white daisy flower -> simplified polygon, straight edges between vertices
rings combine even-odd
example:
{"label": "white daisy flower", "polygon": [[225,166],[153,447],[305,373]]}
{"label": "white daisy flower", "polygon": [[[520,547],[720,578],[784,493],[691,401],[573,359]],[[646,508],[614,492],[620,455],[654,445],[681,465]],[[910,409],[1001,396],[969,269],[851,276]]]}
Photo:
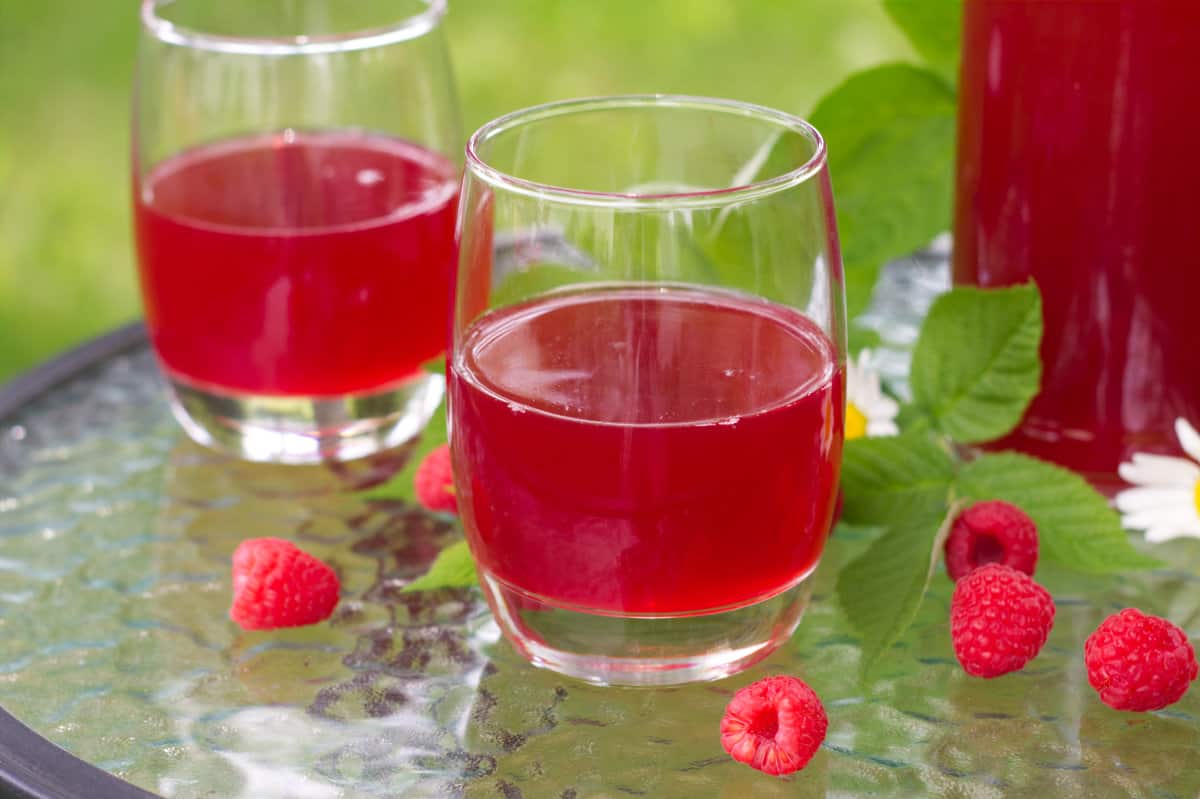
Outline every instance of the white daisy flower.
{"label": "white daisy flower", "polygon": [[865,436],[870,437],[896,435],[899,431],[895,419],[899,409],[898,403],[882,392],[879,372],[870,366],[870,351],[864,348],[859,354],[858,359],[850,358],[847,363],[847,403],[845,423],[845,438],[848,440]]}
{"label": "white daisy flower", "polygon": [[1124,527],[1145,531],[1147,541],[1159,542],[1178,537],[1200,537],[1200,435],[1192,425],[1180,417],[1175,423],[1175,431],[1182,448],[1192,459],[1135,452],[1131,462],[1120,463],[1118,471],[1121,478],[1135,486],[1120,492],[1114,500],[1122,516]]}

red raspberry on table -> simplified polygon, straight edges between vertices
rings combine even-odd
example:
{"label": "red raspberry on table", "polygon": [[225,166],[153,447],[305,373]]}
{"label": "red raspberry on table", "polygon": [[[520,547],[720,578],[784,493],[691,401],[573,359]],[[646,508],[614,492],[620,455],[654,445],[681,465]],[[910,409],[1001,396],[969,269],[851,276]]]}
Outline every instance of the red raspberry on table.
{"label": "red raspberry on table", "polygon": [[771,676],[758,681],[736,692],[727,707],[720,726],[722,747],[736,760],[771,775],[783,775],[802,769],[811,759],[824,739],[828,722],[820,699],[802,680],[788,676]]}
{"label": "red raspberry on table", "polygon": [[230,618],[245,630],[265,630],[314,624],[329,618],[338,602],[341,584],[335,572],[328,565],[285,540],[274,538],[259,538],[244,540],[235,551],[232,564],[233,596]]}
{"label": "red raspberry on table", "polygon": [[1158,710],[1176,702],[1185,694],[1198,672],[1198,666],[1193,647],[1183,631],[1166,619],[1144,614],[1135,609],[1128,608],[1108,617],[1086,641],[1084,651],[1089,681],[1104,703],[1117,710],[1138,711]]}
{"label": "red raspberry on table", "polygon": [[997,562],[1033,576],[1038,558],[1038,539],[1036,525],[1020,508],[1003,501],[977,502],[961,512],[954,522],[944,548],[946,568],[951,579],[956,581],[974,569],[991,562]]}
{"label": "red raspberry on table", "polygon": [[1039,653],[1053,625],[1055,606],[1049,593],[1026,574],[1004,565],[992,563],[976,569],[957,582],[951,603],[951,635],[956,656],[966,672],[977,677],[992,678],[1020,669]]}
{"label": "red raspberry on table", "polygon": [[449,446],[444,444],[430,451],[418,467],[414,476],[414,487],[418,501],[427,508],[434,511],[457,512],[457,506]]}

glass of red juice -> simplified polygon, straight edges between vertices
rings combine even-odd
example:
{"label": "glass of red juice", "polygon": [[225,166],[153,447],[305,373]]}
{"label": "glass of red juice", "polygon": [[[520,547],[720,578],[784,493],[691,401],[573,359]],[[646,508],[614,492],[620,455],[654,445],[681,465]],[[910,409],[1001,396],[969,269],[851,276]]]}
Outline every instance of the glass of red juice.
{"label": "glass of red juice", "polygon": [[1196,297],[1200,296],[1200,237],[1194,188],[1200,184],[1200,161],[1195,155],[1200,106],[1191,99],[1200,96],[1200,5],[1188,0],[1076,0],[967,0],[964,7],[954,268],[956,281],[991,286],[1035,280],[1044,298],[1043,384],[1019,429],[998,445],[1015,447],[1082,472],[1103,487],[1114,483],[1118,464],[1134,452],[1179,453],[1172,429],[1177,416],[1200,421],[1200,361],[1196,354]]}
{"label": "glass of red juice", "polygon": [[461,150],[456,94],[441,27],[446,0],[144,0],[134,110],[133,195],[141,283],[148,332],[169,387],[173,412],[193,440],[252,460],[291,463],[349,460],[399,445],[421,431],[444,393],[444,378],[422,367],[444,353],[456,257],[454,238]]}
{"label": "glass of red juice", "polygon": [[520,111],[486,124],[469,139],[463,192],[459,268],[449,374],[450,439],[459,507],[485,592],[504,635],[532,663],[598,684],[660,685],[720,678],[764,658],[795,631],[831,524],[843,441],[845,336],[843,280],[823,140],[809,124],[788,114],[733,101],[671,96],[631,96],[561,102]]}

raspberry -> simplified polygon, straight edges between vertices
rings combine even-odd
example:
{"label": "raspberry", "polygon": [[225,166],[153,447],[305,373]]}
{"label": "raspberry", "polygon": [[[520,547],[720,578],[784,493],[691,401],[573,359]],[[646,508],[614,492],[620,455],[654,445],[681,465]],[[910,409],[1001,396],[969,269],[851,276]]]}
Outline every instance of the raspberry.
{"label": "raspberry", "polygon": [[331,567],[287,541],[273,538],[243,540],[233,555],[233,601],[229,616],[245,630],[263,630],[314,624],[329,618],[337,604],[340,590],[340,581]]}
{"label": "raspberry", "polygon": [[992,678],[1020,669],[1036,656],[1044,644],[1053,625],[1055,607],[1051,596],[1029,576],[1005,565],[992,563],[975,569],[957,583],[951,603],[951,635],[956,656],[966,672],[977,677]]}
{"label": "raspberry", "polygon": [[1198,666],[1193,648],[1184,632],[1166,619],[1144,614],[1135,609],[1128,608],[1108,617],[1086,641],[1084,651],[1089,681],[1104,703],[1117,710],[1148,711],[1161,709],[1179,700],[1197,676]]}
{"label": "raspberry", "polygon": [[945,544],[945,559],[947,571],[951,579],[956,581],[974,569],[988,563],[997,562],[1033,576],[1038,558],[1038,538],[1035,524],[1025,513],[1015,506],[1003,501],[987,501],[973,504],[956,518]]}
{"label": "raspberry", "polygon": [[417,469],[414,476],[414,485],[417,498],[422,505],[431,510],[437,511],[456,512],[457,508],[449,446],[441,445],[430,451]]}
{"label": "raspberry", "polygon": [[727,706],[720,728],[722,746],[735,760],[772,775],[783,775],[802,769],[811,759],[824,739],[827,728],[827,718],[819,697],[802,680],[788,676],[771,676],[758,681],[737,691]]}

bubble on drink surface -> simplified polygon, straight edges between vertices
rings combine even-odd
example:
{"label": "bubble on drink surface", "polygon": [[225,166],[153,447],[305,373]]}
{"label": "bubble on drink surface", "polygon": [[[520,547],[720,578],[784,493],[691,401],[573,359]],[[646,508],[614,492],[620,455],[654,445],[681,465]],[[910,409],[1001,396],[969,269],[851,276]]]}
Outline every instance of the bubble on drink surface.
{"label": "bubble on drink surface", "polygon": [[385,179],[383,172],[377,169],[363,169],[358,172],[356,176],[356,180],[359,185],[366,186],[371,186],[383,182]]}

